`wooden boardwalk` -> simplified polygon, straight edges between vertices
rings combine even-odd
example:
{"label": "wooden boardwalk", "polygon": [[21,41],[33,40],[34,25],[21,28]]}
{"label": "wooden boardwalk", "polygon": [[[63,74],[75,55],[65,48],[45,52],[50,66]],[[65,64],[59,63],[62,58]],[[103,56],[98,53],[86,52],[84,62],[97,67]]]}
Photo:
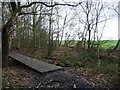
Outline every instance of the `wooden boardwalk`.
{"label": "wooden boardwalk", "polygon": [[34,69],[41,73],[52,71],[62,69],[62,67],[51,64],[43,62],[37,59],[36,59],[23,55],[20,54],[15,52],[11,52],[9,55],[10,57],[28,66],[29,67]]}

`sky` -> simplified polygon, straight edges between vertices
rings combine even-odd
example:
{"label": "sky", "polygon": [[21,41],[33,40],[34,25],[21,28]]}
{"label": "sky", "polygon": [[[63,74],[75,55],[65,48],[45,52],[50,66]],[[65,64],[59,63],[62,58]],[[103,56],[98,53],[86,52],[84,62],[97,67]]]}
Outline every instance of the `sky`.
{"label": "sky", "polygon": [[[102,39],[109,39],[112,40],[110,39],[114,40],[118,40],[118,29],[119,31],[118,24],[118,16],[116,12],[114,11],[110,12],[116,16],[112,16],[114,17],[109,21],[106,23],[106,25]],[[112,1],[114,0],[103,0],[104,1],[108,2],[111,3],[109,2],[113,3],[114,3],[115,6],[115,8],[118,4],[118,1],[120,1],[120,0],[115,0],[114,1],[114,2]]]}
{"label": "sky", "polygon": [[[119,31],[118,24],[118,16],[117,14],[114,10],[109,13],[114,14],[113,18],[106,23],[106,27],[105,27],[102,39],[109,40],[118,40],[118,29]],[[118,1],[117,3],[118,0],[114,0],[115,4],[116,7],[118,5]],[[110,4],[110,0],[105,0],[103,1],[108,1]],[[111,3],[113,3],[112,0],[111,1]]]}
{"label": "sky", "polygon": [[117,40],[118,38],[118,18],[116,17],[112,18],[114,19],[109,20],[106,24],[106,26],[104,30],[102,39],[106,39],[104,40],[111,39],[109,40],[113,39],[111,40]]}

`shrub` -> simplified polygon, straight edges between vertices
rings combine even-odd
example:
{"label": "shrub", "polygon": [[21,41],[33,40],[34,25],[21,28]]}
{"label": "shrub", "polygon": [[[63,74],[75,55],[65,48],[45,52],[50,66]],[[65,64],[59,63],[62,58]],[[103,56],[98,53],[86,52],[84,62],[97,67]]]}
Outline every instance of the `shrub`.
{"label": "shrub", "polygon": [[98,73],[105,73],[103,74],[110,73],[117,73],[118,71],[118,67],[114,64],[105,64],[103,65],[102,63],[101,65],[97,67],[96,65],[96,68],[95,68]]}

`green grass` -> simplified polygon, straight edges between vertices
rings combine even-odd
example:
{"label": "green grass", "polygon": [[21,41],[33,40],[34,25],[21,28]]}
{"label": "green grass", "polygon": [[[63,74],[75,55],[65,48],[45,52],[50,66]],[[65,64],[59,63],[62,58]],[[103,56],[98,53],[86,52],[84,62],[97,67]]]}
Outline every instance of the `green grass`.
{"label": "green grass", "polygon": [[[100,40],[99,43],[100,43],[100,47],[104,49],[113,48],[114,48],[117,43],[117,40]],[[74,41],[73,39],[74,42],[72,46],[75,46],[77,44],[78,40],[76,40]],[[65,41],[63,39],[62,44],[63,46],[65,42]],[[97,42],[94,43],[97,44]],[[86,41],[86,43],[87,43],[87,42]]]}
{"label": "green grass", "polygon": [[114,48],[117,43],[117,40],[101,40],[100,42],[101,48],[106,49],[110,48]]}

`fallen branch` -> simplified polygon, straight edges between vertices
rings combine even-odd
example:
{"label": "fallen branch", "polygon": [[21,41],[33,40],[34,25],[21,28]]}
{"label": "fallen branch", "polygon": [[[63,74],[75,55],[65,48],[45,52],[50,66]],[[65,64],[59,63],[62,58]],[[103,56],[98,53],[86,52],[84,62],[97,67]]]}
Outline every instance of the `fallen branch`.
{"label": "fallen branch", "polygon": [[39,84],[35,87],[38,88],[41,86],[41,82],[39,82]]}
{"label": "fallen branch", "polygon": [[48,85],[54,82],[61,83],[59,81],[55,81],[51,80],[46,83],[44,84],[47,85]]}

